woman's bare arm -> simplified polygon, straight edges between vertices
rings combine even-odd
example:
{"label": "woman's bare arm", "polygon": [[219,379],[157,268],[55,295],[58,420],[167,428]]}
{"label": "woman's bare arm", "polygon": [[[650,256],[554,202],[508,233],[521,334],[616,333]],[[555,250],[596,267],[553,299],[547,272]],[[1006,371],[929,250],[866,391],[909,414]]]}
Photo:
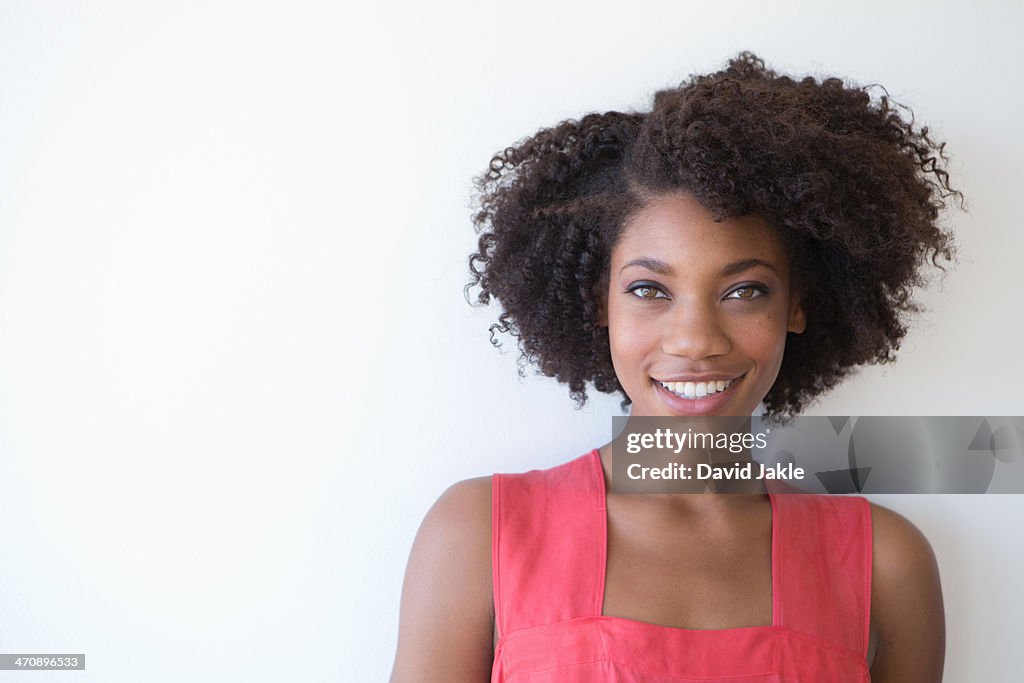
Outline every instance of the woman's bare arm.
{"label": "woman's bare arm", "polygon": [[945,649],[945,625],[942,595],[937,564],[929,543],[917,528],[902,516],[886,508],[872,504],[873,544],[873,568],[871,610],[879,635],[877,652],[870,671],[872,683],[937,683],[942,680]]}
{"label": "woman's bare arm", "polygon": [[397,653],[390,683],[485,683],[490,680],[493,655],[493,593],[491,581],[491,480],[490,476],[462,481],[447,489],[427,513],[416,536],[410,555],[402,592]]}

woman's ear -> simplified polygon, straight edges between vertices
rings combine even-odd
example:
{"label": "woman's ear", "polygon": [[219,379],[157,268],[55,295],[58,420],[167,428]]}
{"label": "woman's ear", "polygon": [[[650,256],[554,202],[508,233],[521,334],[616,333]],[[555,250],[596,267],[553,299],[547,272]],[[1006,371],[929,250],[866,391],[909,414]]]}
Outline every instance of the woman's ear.
{"label": "woman's ear", "polygon": [[800,296],[793,295],[791,303],[788,322],[787,331],[792,333],[799,334],[805,331],[806,327],[806,316],[802,306]]}

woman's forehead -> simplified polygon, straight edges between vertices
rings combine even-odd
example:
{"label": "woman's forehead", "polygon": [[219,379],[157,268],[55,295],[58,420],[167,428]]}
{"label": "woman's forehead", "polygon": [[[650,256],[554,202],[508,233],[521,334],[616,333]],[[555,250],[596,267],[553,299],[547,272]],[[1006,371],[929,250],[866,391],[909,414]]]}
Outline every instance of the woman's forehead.
{"label": "woman's forehead", "polygon": [[613,254],[613,260],[619,262],[646,257],[654,257],[667,262],[680,259],[691,262],[695,259],[718,262],[757,258],[768,261],[787,262],[785,250],[775,232],[762,217],[754,215],[724,219],[718,222],[714,221],[714,214],[703,206],[691,195],[673,194],[659,197],[650,201],[633,215],[624,226]]}

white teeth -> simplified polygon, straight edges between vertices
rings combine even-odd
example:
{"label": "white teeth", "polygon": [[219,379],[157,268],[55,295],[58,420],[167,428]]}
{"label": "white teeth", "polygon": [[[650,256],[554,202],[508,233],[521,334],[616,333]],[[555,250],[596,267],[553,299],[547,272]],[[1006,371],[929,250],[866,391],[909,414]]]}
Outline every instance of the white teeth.
{"label": "white teeth", "polygon": [[706,382],[658,382],[665,388],[678,396],[690,399],[700,398],[712,394],[723,391],[731,385],[734,380],[715,380]]}

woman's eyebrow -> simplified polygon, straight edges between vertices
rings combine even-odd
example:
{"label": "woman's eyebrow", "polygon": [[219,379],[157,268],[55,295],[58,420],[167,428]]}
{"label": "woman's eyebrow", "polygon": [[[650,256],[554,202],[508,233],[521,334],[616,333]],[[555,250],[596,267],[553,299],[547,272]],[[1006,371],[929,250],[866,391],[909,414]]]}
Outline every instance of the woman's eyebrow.
{"label": "woman's eyebrow", "polygon": [[658,259],[650,257],[644,257],[628,261],[620,270],[620,273],[628,267],[633,266],[639,266],[647,269],[664,276],[670,276],[674,274],[674,271],[670,265]]}
{"label": "woman's eyebrow", "polygon": [[[728,264],[721,269],[721,274],[725,276],[734,275],[740,273],[757,266],[764,266],[777,273],[778,269],[771,263],[757,258],[749,258]],[[670,276],[674,274],[673,268],[668,264],[658,259],[650,257],[644,257],[628,261],[619,272],[630,266],[639,266],[665,276]]]}
{"label": "woman's eyebrow", "polygon": [[757,266],[764,266],[777,273],[778,269],[770,262],[755,258],[750,258],[731,263],[723,267],[721,271],[721,275],[734,275],[742,272]]}

